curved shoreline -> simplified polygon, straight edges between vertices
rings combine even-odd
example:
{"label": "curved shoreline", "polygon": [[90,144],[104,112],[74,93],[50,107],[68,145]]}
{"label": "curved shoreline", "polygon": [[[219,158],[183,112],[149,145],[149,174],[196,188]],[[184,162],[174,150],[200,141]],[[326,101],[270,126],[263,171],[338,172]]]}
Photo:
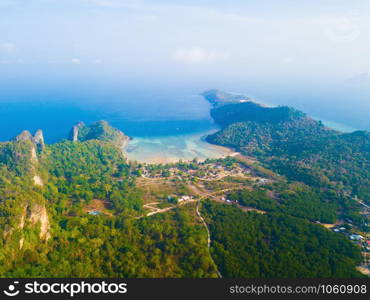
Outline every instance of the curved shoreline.
{"label": "curved shoreline", "polygon": [[175,163],[180,161],[187,162],[196,159],[199,161],[203,161],[207,159],[223,158],[237,155],[237,152],[227,147],[212,144],[206,141],[206,137],[212,132],[208,131],[199,134],[164,137],[142,138],[135,138],[128,143],[124,150],[125,153],[129,162],[135,162],[153,164],[158,164]]}

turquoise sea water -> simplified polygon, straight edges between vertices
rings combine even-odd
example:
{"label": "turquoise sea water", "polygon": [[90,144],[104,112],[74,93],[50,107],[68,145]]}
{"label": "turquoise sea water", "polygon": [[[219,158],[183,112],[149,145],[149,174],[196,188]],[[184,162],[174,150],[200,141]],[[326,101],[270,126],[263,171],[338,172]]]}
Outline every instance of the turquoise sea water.
{"label": "turquoise sea water", "polygon": [[203,160],[207,158],[218,158],[229,154],[232,152],[226,148],[212,145],[203,140],[205,136],[216,131],[214,130],[208,130],[208,131],[192,134],[152,137],[138,137],[131,141],[126,149],[125,149],[128,156],[129,160],[151,163],[166,163],[175,162],[180,160],[187,161],[196,158],[200,160]]}
{"label": "turquoise sea water", "polygon": [[313,117],[314,119],[321,120],[324,125],[328,127],[342,132],[349,133],[354,131],[359,130],[359,129],[349,126],[345,124],[340,123],[333,121],[331,121],[320,118]]}
{"label": "turquoise sea water", "polygon": [[178,95],[174,93],[140,93],[134,94],[128,94],[112,99],[106,96],[101,98],[106,101],[96,100],[92,101],[83,97],[77,101],[71,99],[50,101],[40,98],[29,101],[0,101],[0,140],[5,141],[11,139],[27,128],[32,134],[38,129],[42,129],[47,143],[54,143],[68,137],[69,131],[76,122],[83,121],[88,124],[101,120],[106,120],[111,124],[133,138],[125,150],[130,160],[145,162],[159,162],[163,163],[184,160],[214,158],[221,157],[229,153],[228,149],[212,145],[204,141],[205,136],[218,130],[209,115],[210,105],[201,97],[193,93]]}
{"label": "turquoise sea water", "polygon": [[213,122],[209,115],[210,105],[196,94],[184,94],[184,96],[159,92],[155,93],[132,92],[114,95],[92,95],[66,96],[64,100],[60,100],[57,95],[44,95],[37,97],[21,97],[13,99],[0,96],[0,141],[7,141],[26,129],[33,132],[41,128],[44,132],[45,140],[49,143],[54,143],[67,137],[70,129],[75,124],[80,121],[90,124],[99,120],[106,120],[129,136],[134,137],[160,137],[192,134],[205,132],[214,128]]}
{"label": "turquoise sea water", "polygon": [[[348,133],[355,131],[360,130],[360,129],[338,122],[333,121],[318,117],[311,115],[310,117],[318,121],[321,121],[324,125],[328,127],[336,130],[341,132]],[[264,105],[270,107],[277,107],[277,105],[274,105],[268,102],[264,101],[258,99],[254,101],[262,105]]]}
{"label": "turquoise sea water", "polygon": [[[88,124],[101,120],[106,120],[129,136],[133,137],[126,150],[129,159],[146,162],[171,162],[179,160],[202,159],[220,157],[230,153],[227,149],[211,145],[204,141],[204,137],[217,129],[209,114],[210,106],[199,94],[202,90],[158,90],[149,92],[140,90],[133,90],[116,93],[100,93],[80,94],[76,92],[55,94],[30,93],[30,95],[13,93],[9,96],[0,94],[0,141],[10,140],[25,129],[34,132],[38,129],[43,129],[46,143],[53,143],[67,138],[70,128],[79,121],[83,121]],[[322,120],[326,125],[341,131],[348,132],[358,129],[339,123],[318,118]],[[261,99],[261,103],[267,103]]]}

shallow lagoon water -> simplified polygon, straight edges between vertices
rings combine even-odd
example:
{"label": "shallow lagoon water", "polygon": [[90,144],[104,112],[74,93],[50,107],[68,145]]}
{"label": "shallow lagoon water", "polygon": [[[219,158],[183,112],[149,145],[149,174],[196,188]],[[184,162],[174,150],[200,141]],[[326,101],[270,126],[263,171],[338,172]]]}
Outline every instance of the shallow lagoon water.
{"label": "shallow lagoon water", "polygon": [[232,153],[231,149],[210,144],[204,140],[205,136],[216,131],[214,130],[210,130],[201,133],[172,136],[154,137],[142,137],[134,138],[128,145],[125,150],[130,161],[136,161],[148,163],[168,163],[175,162],[180,160],[187,161],[197,158],[199,160],[204,160],[207,158],[219,158],[224,157]]}
{"label": "shallow lagoon water", "polygon": [[209,106],[207,102],[198,100],[197,104],[201,107],[206,108],[207,114],[200,114],[201,119],[196,115],[192,114],[193,119],[183,120],[184,116],[173,114],[166,120],[164,115],[160,118],[149,120],[141,119],[129,120],[126,116],[121,114],[125,107],[117,105],[113,107],[108,105],[102,107],[100,103],[86,107],[69,102],[26,102],[0,103],[0,129],[0,140],[5,141],[11,139],[23,130],[27,129],[33,133],[39,128],[43,130],[46,143],[55,143],[67,138],[70,129],[77,121],[83,121],[88,124],[104,119],[133,139],[125,149],[129,160],[150,163],[164,163],[191,160],[195,158],[202,160],[209,158],[219,158],[228,154],[230,149],[209,144],[203,139],[208,135],[218,130],[208,114]]}

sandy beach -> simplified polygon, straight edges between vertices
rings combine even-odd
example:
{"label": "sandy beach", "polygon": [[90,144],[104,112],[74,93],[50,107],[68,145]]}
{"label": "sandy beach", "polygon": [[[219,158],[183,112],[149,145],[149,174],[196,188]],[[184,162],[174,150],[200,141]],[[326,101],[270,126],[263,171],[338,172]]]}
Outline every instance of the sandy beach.
{"label": "sandy beach", "polygon": [[202,161],[208,158],[220,158],[237,155],[235,151],[226,147],[211,144],[205,141],[204,137],[212,132],[197,133],[199,134],[147,138],[134,138],[125,149],[125,151],[129,161],[136,161],[145,163],[160,164],[172,163],[180,161],[190,161],[195,158]]}

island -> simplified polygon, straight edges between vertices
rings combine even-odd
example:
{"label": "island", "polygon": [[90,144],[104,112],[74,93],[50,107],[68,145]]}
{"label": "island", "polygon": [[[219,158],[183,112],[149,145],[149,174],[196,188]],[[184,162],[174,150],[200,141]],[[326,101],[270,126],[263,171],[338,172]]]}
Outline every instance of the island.
{"label": "island", "polygon": [[208,278],[357,277],[368,277],[368,265],[364,262],[370,253],[369,242],[369,132],[342,133],[328,128],[301,112],[289,107],[270,107],[262,105],[243,95],[212,90],[203,93],[204,98],[212,104],[210,115],[220,127],[219,131],[207,137],[208,142],[233,149],[233,155],[223,158],[174,162],[165,164],[152,164],[128,161],[123,150],[131,138],[104,120],[90,125],[79,122],[71,129],[65,139],[53,144],[45,143],[42,129],[32,133],[24,131],[12,140],[0,143],[0,275],[4,277],[87,277]]}

